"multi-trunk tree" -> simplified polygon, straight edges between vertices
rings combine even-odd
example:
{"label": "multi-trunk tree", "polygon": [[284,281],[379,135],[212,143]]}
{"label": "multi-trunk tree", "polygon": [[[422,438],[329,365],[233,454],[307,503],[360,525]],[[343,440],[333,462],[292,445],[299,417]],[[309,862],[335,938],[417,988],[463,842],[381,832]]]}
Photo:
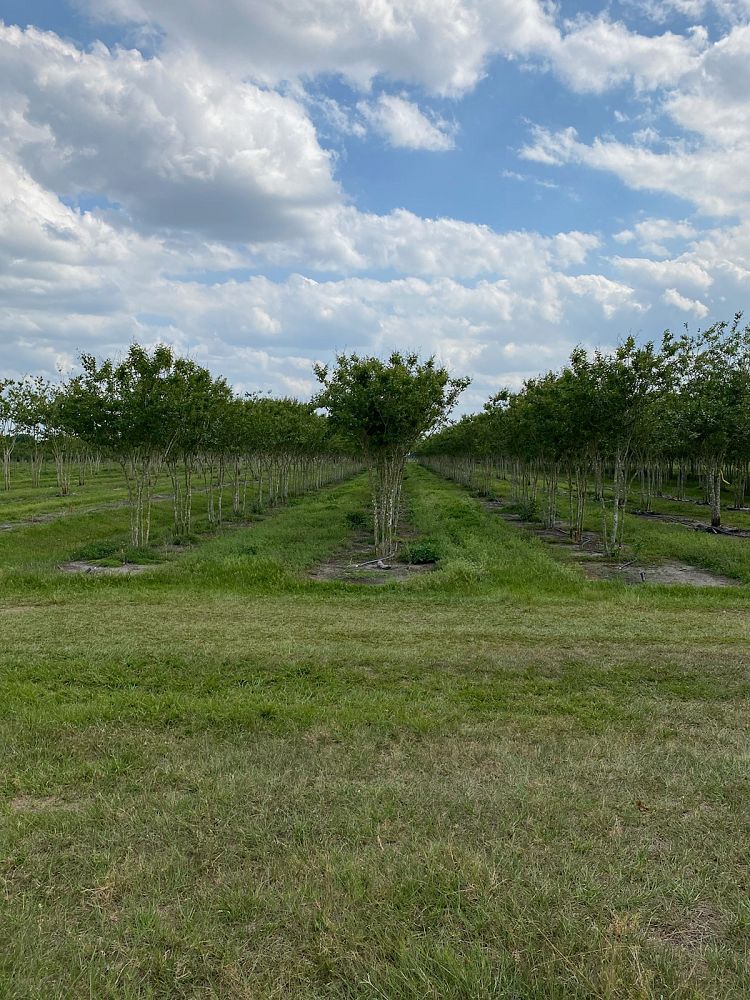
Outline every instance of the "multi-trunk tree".
{"label": "multi-trunk tree", "polygon": [[445,420],[468,383],[467,379],[455,379],[432,358],[422,361],[414,354],[393,353],[386,361],[373,357],[361,357],[356,354],[337,356],[335,367],[316,366],[315,372],[323,387],[316,400],[318,406],[327,411],[332,428],[365,460],[370,471],[375,551],[380,557],[393,555],[400,508],[402,482],[407,457],[421,438]]}
{"label": "multi-trunk tree", "polygon": [[117,363],[110,360],[100,363],[91,355],[81,356],[82,373],[70,380],[59,401],[59,417],[63,429],[92,447],[102,449],[120,464],[126,480],[131,517],[131,542],[134,547],[143,547],[149,542],[153,491],[160,471],[176,441],[176,427],[173,419],[175,356],[167,346],[159,345],[150,353],[138,345],[132,345],[123,360]]}

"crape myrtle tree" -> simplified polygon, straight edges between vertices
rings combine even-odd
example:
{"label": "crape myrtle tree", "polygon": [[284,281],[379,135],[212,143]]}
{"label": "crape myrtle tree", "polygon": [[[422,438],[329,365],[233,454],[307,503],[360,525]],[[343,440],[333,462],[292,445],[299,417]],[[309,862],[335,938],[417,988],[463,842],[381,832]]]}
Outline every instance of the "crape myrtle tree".
{"label": "crape myrtle tree", "polygon": [[610,553],[622,548],[624,527],[623,511],[627,497],[630,467],[638,448],[644,449],[652,438],[655,414],[670,386],[674,371],[673,358],[676,349],[670,334],[665,334],[661,349],[656,348],[652,341],[638,347],[633,337],[628,338],[609,355],[596,350],[591,366],[595,407],[596,461],[608,464],[612,475],[612,492],[609,518],[605,501],[601,498],[605,548]]}
{"label": "crape myrtle tree", "polygon": [[67,385],[52,387],[45,411],[45,442],[53,457],[59,496],[68,496],[70,492],[73,466],[84,447],[83,443],[71,430],[71,415]]}
{"label": "crape myrtle tree", "polygon": [[35,377],[25,380],[21,403],[20,421],[30,446],[29,456],[32,484],[35,488],[40,485],[48,436],[48,429],[50,417],[50,406],[53,394],[53,387],[44,377]]}
{"label": "crape myrtle tree", "polygon": [[151,352],[134,343],[120,363],[109,360],[100,363],[90,354],[81,355],[82,373],[69,381],[56,403],[62,432],[76,437],[92,448],[102,450],[120,464],[126,480],[131,518],[131,542],[135,548],[148,545],[150,535],[152,494],[159,473],[175,442],[173,377],[177,360],[168,346],[158,345]]}
{"label": "crape myrtle tree", "polygon": [[718,322],[693,336],[686,332],[677,343],[677,368],[680,381],[679,395],[672,411],[676,435],[686,442],[686,446],[697,459],[704,479],[706,497],[711,513],[711,526],[718,529],[721,524],[721,494],[725,468],[731,461],[744,476],[750,451],[750,325],[741,326],[742,314],[738,312],[731,323]]}
{"label": "crape myrtle tree", "polygon": [[[187,359],[177,357],[165,378],[167,410],[167,425],[164,429],[168,446],[165,451],[165,457],[172,485],[175,534],[179,537],[190,534],[192,523],[192,509],[195,473],[200,463],[205,463],[207,456],[218,456],[211,469],[218,464],[221,470],[222,485],[226,451],[225,434],[232,410],[233,396],[231,389],[223,378],[214,378],[208,370]],[[212,473],[209,481],[210,509],[214,510],[213,490],[214,478]]]}
{"label": "crape myrtle tree", "polygon": [[332,429],[363,457],[370,471],[374,529],[375,554],[382,557],[393,553],[399,514],[403,474],[408,455],[422,437],[445,420],[468,383],[468,379],[455,379],[431,357],[422,362],[416,354],[405,355],[395,351],[386,361],[373,357],[361,357],[357,354],[337,356],[335,367],[315,365],[315,373],[323,388],[314,403],[327,412]]}
{"label": "crape myrtle tree", "polygon": [[11,463],[16,444],[23,427],[23,404],[24,388],[22,382],[11,379],[0,379],[0,450],[2,455],[3,477],[3,486],[6,491],[11,489]]}

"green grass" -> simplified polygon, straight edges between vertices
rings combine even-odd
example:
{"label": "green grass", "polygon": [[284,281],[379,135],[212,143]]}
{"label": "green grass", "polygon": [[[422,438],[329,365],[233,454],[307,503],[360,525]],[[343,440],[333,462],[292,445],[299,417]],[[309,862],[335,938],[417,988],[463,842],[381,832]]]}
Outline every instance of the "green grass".
{"label": "green grass", "polygon": [[[625,532],[626,558],[637,558],[638,562],[656,564],[671,560],[680,561],[734,578],[746,584],[750,584],[750,540],[697,531],[682,524],[662,522],[627,512],[625,516]],[[658,514],[687,518],[695,522],[710,523],[708,508],[700,503],[680,502],[658,497],[653,500],[653,511]],[[587,505],[584,527],[587,531],[602,532],[602,506],[591,499]],[[750,531],[750,512],[729,510],[725,507],[722,518],[723,525]],[[510,502],[510,482],[496,479],[492,484],[492,495]],[[561,487],[558,516],[563,521],[568,517],[567,495]],[[637,506],[638,490],[633,486],[631,508]],[[695,500],[700,499],[696,488],[690,491]]]}
{"label": "green grass", "polygon": [[[441,550],[439,570],[381,588],[309,580],[310,567],[346,546],[367,503],[365,477],[321,491],[251,523],[208,536],[137,578],[69,577],[55,567],[95,545],[103,560],[127,540],[127,510],[73,511],[63,519],[0,534],[0,880],[0,996],[11,998],[291,998],[295,1000],[738,998],[749,996],[747,872],[749,837],[747,721],[750,706],[749,589],[634,588],[586,581],[578,568],[482,507],[464,490],[410,467],[407,485],[410,525]],[[631,519],[653,558],[677,551],[747,572],[746,542]],[[169,504],[157,508],[156,535],[169,534]]]}

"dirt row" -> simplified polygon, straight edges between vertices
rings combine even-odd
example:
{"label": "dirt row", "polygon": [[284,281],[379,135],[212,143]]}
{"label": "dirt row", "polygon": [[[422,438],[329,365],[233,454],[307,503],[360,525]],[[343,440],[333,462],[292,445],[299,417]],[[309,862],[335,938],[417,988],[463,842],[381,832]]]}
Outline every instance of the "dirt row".
{"label": "dirt row", "polygon": [[570,539],[567,525],[560,523],[550,530],[537,523],[525,520],[505,507],[502,501],[485,499],[481,501],[484,509],[499,516],[550,545],[557,548],[580,566],[587,578],[597,581],[619,580],[632,585],[652,584],[703,587],[735,587],[740,585],[739,581],[716,573],[674,560],[666,561],[658,565],[638,563],[635,559],[614,560],[607,557],[603,549],[600,535],[595,532],[585,532],[579,544]]}

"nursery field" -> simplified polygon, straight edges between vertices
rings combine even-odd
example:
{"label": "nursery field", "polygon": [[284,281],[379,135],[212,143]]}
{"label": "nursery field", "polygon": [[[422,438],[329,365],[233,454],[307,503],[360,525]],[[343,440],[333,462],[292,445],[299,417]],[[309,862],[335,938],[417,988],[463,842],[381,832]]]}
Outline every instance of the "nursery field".
{"label": "nursery field", "polygon": [[[626,515],[624,562],[640,566],[637,582],[613,567],[612,579],[590,579],[579,553],[525,526],[510,509],[505,483],[494,483],[494,505],[412,463],[404,486],[404,554],[438,562],[422,571],[364,569],[356,583],[319,570],[360,559],[369,488],[364,475],[292,500],[288,506],[208,528],[205,495],[196,492],[192,538],[174,545],[169,480],[158,486],[148,551],[130,551],[125,491],[116,470],[107,468],[63,499],[50,484],[34,488],[18,474],[0,504],[0,997],[10,1000],[200,998],[256,1000],[582,1000],[586,998],[745,998],[750,995],[750,779],[747,736],[750,711],[750,538],[699,532],[678,519],[709,520],[705,506],[656,498],[653,511],[678,520]],[[717,586],[659,585],[656,567],[670,562],[716,575]],[[750,531],[750,512],[726,510],[724,524]],[[599,515],[592,504],[584,523],[594,546]]]}

